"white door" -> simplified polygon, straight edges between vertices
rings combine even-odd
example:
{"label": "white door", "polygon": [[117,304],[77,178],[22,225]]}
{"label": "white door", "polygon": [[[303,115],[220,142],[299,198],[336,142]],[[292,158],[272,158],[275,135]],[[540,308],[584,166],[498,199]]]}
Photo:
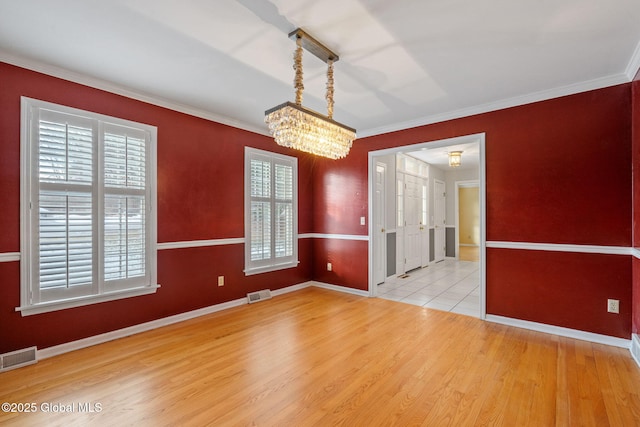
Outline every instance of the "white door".
{"label": "white door", "polygon": [[422,259],[421,254],[421,228],[422,198],[422,186],[421,179],[417,177],[409,175],[405,175],[405,189],[404,206],[405,224],[404,228],[405,262],[405,272],[412,270],[421,266]]}
{"label": "white door", "polygon": [[438,180],[434,180],[434,230],[435,228],[434,237],[434,261],[436,262],[444,260],[445,256],[445,218],[446,200],[445,183]]}
{"label": "white door", "polygon": [[405,225],[404,206],[405,208],[404,199],[405,186],[404,177],[404,173],[397,171],[396,174],[396,273],[399,275],[406,272],[404,259],[405,257],[405,252],[404,239],[405,235],[404,231]]}
{"label": "white door", "polygon": [[421,181],[421,215],[420,219],[421,247],[421,266],[424,267],[429,264],[429,238],[428,215],[428,179],[424,177]]}
{"label": "white door", "polygon": [[386,205],[385,196],[386,174],[386,165],[383,163],[376,163],[376,176],[375,187],[373,241],[374,251],[373,268],[374,282],[376,285],[384,282],[386,277],[386,243],[385,220],[385,211]]}

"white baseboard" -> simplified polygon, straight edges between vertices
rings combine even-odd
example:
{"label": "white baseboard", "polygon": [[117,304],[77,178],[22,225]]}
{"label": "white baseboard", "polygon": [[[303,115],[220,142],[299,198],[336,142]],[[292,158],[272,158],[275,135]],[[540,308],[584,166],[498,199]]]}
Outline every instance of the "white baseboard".
{"label": "white baseboard", "polygon": [[602,344],[629,349],[631,348],[631,340],[614,337],[561,327],[517,319],[488,314],[485,319],[490,322],[502,324],[545,333],[561,336]]}
{"label": "white baseboard", "polygon": [[369,297],[369,292],[346,287],[318,282],[314,281],[309,283],[313,286],[321,288],[349,294],[366,297]]}
{"label": "white baseboard", "polygon": [[632,334],[631,352],[632,356],[640,368],[640,336],[636,334]]}
{"label": "white baseboard", "polygon": [[271,292],[272,296],[277,296],[296,291],[307,288],[313,286],[313,282],[309,281],[300,284],[294,285],[279,289],[275,290]]}
{"label": "white baseboard", "polygon": [[[247,304],[247,298],[238,299],[167,317],[109,332],[62,344],[42,349],[37,351],[37,360],[44,359],[121,338],[155,329],[220,311],[230,308]],[[363,296],[368,296],[368,292],[348,288],[340,286],[326,284],[318,282],[309,281],[303,283],[272,291],[272,296],[277,296],[314,286],[331,290]]]}

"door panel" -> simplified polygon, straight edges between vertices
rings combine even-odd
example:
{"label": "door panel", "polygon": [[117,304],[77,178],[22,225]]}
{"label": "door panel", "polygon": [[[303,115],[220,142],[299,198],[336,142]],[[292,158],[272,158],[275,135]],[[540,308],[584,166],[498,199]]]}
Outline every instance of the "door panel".
{"label": "door panel", "polygon": [[421,214],[420,221],[421,243],[421,266],[424,267],[429,264],[429,240],[428,217],[428,179],[424,177],[421,181]]}
{"label": "door panel", "polygon": [[374,283],[379,284],[384,282],[386,277],[386,243],[385,220],[385,207],[386,209],[385,195],[386,165],[382,163],[376,163],[376,170],[375,194],[374,207],[374,221],[373,234],[374,254],[373,267]]}
{"label": "door panel", "polygon": [[445,185],[444,181],[434,180],[434,227],[435,231],[434,238],[435,243],[434,246],[434,261],[436,262],[444,260],[445,256],[445,222],[446,218],[445,214],[446,204],[446,198]]}
{"label": "door panel", "polygon": [[405,271],[407,271],[420,267],[422,260],[421,254],[422,242],[421,224],[422,204],[422,187],[421,179],[417,177],[409,175],[405,175],[405,207],[404,211],[405,217]]}

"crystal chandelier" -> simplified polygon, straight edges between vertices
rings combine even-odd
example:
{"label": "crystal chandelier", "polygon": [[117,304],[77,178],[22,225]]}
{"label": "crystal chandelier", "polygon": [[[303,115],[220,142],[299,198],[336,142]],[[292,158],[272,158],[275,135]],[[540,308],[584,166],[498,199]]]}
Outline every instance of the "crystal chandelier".
{"label": "crystal chandelier", "polygon": [[[265,121],[277,144],[298,150],[333,159],[343,158],[347,155],[356,136],[355,130],[333,120],[334,90],[333,65],[339,57],[299,28],[288,35],[296,40],[296,50],[294,56],[294,61],[296,98],[295,103],[287,102],[265,111]],[[328,64],[326,94],[328,114],[326,116],[302,106],[303,90],[304,90],[303,79],[302,58],[303,48],[307,50]]]}

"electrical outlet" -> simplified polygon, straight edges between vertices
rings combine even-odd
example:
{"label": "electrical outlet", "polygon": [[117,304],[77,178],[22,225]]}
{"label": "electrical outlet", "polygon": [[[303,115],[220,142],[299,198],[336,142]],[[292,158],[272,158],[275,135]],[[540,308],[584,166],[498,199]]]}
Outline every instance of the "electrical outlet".
{"label": "electrical outlet", "polygon": [[332,263],[328,262],[330,263],[327,263],[327,271],[332,271]]}
{"label": "electrical outlet", "polygon": [[366,219],[363,215],[361,218],[360,216],[360,225],[366,225]]}
{"label": "electrical outlet", "polygon": [[224,286],[224,276],[218,276],[218,285],[219,287]]}
{"label": "electrical outlet", "polygon": [[619,300],[613,299],[609,299],[607,300],[607,304],[608,312],[611,313],[619,313]]}

